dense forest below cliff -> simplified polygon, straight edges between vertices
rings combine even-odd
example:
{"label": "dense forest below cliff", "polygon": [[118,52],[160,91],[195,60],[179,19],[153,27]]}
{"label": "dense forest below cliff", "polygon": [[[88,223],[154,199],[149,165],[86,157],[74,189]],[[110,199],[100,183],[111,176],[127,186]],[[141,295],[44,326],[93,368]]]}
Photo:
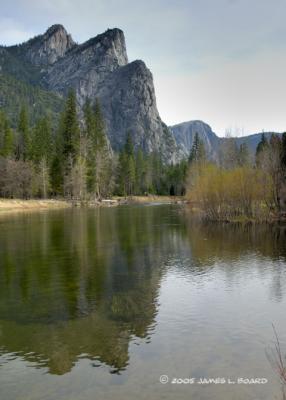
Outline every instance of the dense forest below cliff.
{"label": "dense forest below cliff", "polygon": [[27,107],[23,106],[17,118],[16,129],[3,110],[0,115],[0,196],[8,198],[63,198],[84,201],[98,200],[115,195],[127,196],[152,194],[163,195],[187,195],[192,205],[199,208],[207,219],[224,220],[243,217],[266,219],[284,211],[286,203],[286,132],[282,135],[272,135],[269,141],[263,134],[256,149],[255,160],[245,142],[238,146],[236,139],[230,137],[221,143],[216,161],[209,159],[203,141],[196,132],[189,156],[178,163],[167,163],[160,152],[145,153],[141,148],[135,149],[131,130],[126,132],[125,143],[121,150],[117,152],[112,149],[106,133],[106,127],[99,100],[94,103],[86,101],[80,118],[77,110],[75,93],[71,89],[57,121],[50,114],[32,121],[27,111]]}
{"label": "dense forest below cliff", "polygon": [[34,123],[29,117],[28,108],[24,106],[17,117],[16,129],[3,110],[0,115],[0,196],[7,197],[31,198],[64,197],[69,199],[90,200],[110,196],[114,194],[121,195],[144,194],[148,193],[180,195],[185,193],[185,180],[188,164],[186,160],[174,165],[163,162],[163,157],[159,152],[145,153],[140,148],[135,151],[131,132],[126,132],[125,144],[120,152],[114,152],[111,147],[106,132],[105,123],[98,100],[92,105],[88,100],[83,109],[83,115],[80,120],[77,110],[75,93],[71,90],[56,124],[51,114],[37,118]]}

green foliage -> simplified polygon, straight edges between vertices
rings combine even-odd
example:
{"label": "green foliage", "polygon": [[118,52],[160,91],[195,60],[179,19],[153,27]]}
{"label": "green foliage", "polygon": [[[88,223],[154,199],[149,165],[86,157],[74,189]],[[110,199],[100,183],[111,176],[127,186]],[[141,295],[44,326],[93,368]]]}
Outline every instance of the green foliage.
{"label": "green foliage", "polygon": [[[118,157],[112,154],[106,134],[104,120],[99,102],[97,100],[93,106],[88,100],[84,108],[84,121],[80,128],[77,112],[75,93],[71,90],[67,97],[64,109],[59,118],[56,128],[49,113],[38,118],[34,123],[29,117],[27,105],[22,105],[17,118],[17,128],[13,131],[10,127],[8,120],[4,113],[0,113],[0,155],[4,157],[5,168],[3,173],[8,179],[3,187],[7,187],[1,195],[16,196],[20,195],[46,197],[50,195],[81,199],[102,198],[110,195],[115,192],[122,195],[145,194],[179,195],[184,193],[186,170],[187,162],[167,166],[163,161],[162,155],[158,152],[150,154],[144,154],[140,148],[135,151],[131,133],[127,133],[126,142]],[[23,180],[26,189],[22,191],[18,190],[13,178]],[[7,158],[11,156],[11,174],[7,170]],[[20,165],[22,165],[24,173],[20,175]]]}
{"label": "green foliage", "polygon": [[84,109],[85,130],[82,139],[82,150],[83,155],[86,159],[87,169],[87,189],[89,193],[94,194],[99,198],[110,194],[111,186],[112,165],[108,143],[105,131],[105,125],[100,105],[97,99],[94,108],[88,100],[86,103]]}
{"label": "green foliage", "polygon": [[15,79],[24,83],[31,85],[37,85],[40,80],[42,75],[41,68],[34,65],[29,62],[25,57],[25,50],[20,46],[11,46],[8,51],[4,47],[0,47],[0,57],[1,67],[2,73],[9,75]]}
{"label": "green foliage", "polygon": [[65,162],[71,157],[74,161],[78,150],[80,133],[76,107],[76,98],[75,93],[72,89],[68,94],[64,110],[62,116],[60,127],[60,134],[63,139],[63,157]]}
{"label": "green foliage", "polygon": [[41,117],[37,122],[33,130],[32,129],[31,147],[30,158],[37,164],[39,164],[43,158],[50,161],[52,157],[52,149],[53,145],[52,140],[52,133],[50,119],[47,117]]}
{"label": "green foliage", "polygon": [[135,165],[135,161],[134,148],[130,132],[128,132],[126,140],[124,147],[120,153],[119,160],[119,190],[121,194],[125,195],[131,195],[135,193],[136,174]]}
{"label": "green foliage", "polygon": [[7,117],[3,111],[0,111],[0,156],[7,157],[11,156],[13,154],[14,146],[14,136],[8,120]]}
{"label": "green foliage", "polygon": [[34,86],[26,82],[16,79],[11,75],[0,73],[0,107],[8,116],[13,128],[17,127],[18,121],[18,116],[23,104],[27,105],[27,111],[29,115],[29,119],[33,125],[40,117],[49,114],[54,127],[58,124],[59,113],[62,111],[64,102],[57,94],[47,91],[37,86]]}
{"label": "green foliage", "polygon": [[267,219],[274,204],[273,193],[273,181],[270,175],[265,171],[256,169],[250,166],[237,167],[232,169],[224,169],[212,164],[198,165],[195,170],[191,168],[190,172],[188,188],[188,197],[193,207],[199,208],[203,213],[203,217],[209,220],[236,220],[242,217],[261,219]]}
{"label": "green foliage", "polygon": [[27,110],[25,106],[23,106],[20,111],[18,124],[17,131],[17,141],[16,158],[18,159],[22,158],[24,161],[29,158],[31,149],[31,139],[29,129],[29,123],[28,119]]}
{"label": "green foliage", "polygon": [[201,210],[205,218],[212,220],[237,220],[242,218],[267,220],[274,214],[278,214],[285,205],[286,195],[286,179],[284,165],[284,160],[286,144],[286,135],[281,137],[277,135],[272,135],[269,141],[269,143],[263,134],[256,151],[256,165],[252,166],[249,160],[249,153],[246,145],[241,145],[237,153],[237,159],[233,158],[235,153],[231,137],[227,142],[229,153],[225,152],[224,162],[219,166],[210,163],[191,165],[188,180],[188,196],[193,206]]}
{"label": "green foliage", "polygon": [[199,137],[198,133],[196,131],[190,154],[189,159],[190,164],[204,161],[206,158],[206,154],[204,144],[202,140]]}
{"label": "green foliage", "polygon": [[161,154],[157,152],[154,152],[150,154],[144,154],[140,148],[135,152],[131,137],[128,133],[125,145],[119,156],[118,181],[118,193],[122,195],[143,195],[147,194],[170,195],[181,195],[185,193],[185,181],[188,163],[185,159],[184,161],[175,165],[167,165],[163,162]]}

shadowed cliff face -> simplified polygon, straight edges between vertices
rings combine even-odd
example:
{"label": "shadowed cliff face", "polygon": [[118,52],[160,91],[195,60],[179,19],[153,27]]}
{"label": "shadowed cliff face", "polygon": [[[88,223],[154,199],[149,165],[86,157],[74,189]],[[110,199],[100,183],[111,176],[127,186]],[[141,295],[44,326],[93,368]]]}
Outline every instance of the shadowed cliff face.
{"label": "shadowed cliff face", "polygon": [[102,105],[109,139],[114,149],[119,150],[125,142],[128,130],[132,135],[135,147],[140,147],[147,153],[161,151],[166,161],[174,163],[177,159],[177,152],[175,140],[171,132],[162,122],[157,109],[155,93],[152,74],[141,60],[128,63],[124,33],[119,29],[110,29],[80,45],[74,42],[63,26],[59,25],[52,25],[45,34],[38,36],[19,46],[13,46],[7,49],[7,54],[22,60],[27,64],[27,68],[36,68],[37,74],[33,73],[33,83],[62,96],[66,95],[70,88],[75,89],[80,112],[87,98],[94,101],[97,97]]}

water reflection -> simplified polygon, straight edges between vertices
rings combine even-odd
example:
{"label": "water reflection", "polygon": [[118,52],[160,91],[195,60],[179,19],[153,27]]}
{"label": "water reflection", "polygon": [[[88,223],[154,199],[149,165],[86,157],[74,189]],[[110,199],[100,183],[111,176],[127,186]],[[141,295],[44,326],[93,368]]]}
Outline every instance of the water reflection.
{"label": "water reflection", "polygon": [[259,268],[259,260],[253,269],[260,274],[271,274],[270,299],[281,303],[285,292],[285,277],[278,265],[286,258],[285,235],[285,227],[265,226],[200,225],[191,223],[188,216],[175,207],[169,206],[155,207],[122,207],[113,209],[71,210],[4,217],[0,218],[0,347],[2,354],[11,353],[19,355],[39,368],[47,368],[50,374],[60,375],[69,372],[80,357],[89,358],[95,367],[103,363],[109,366],[110,373],[119,373],[127,368],[129,361],[129,347],[134,338],[140,338],[147,343],[157,324],[156,316],[159,309],[158,296],[162,279],[171,267],[193,282],[197,279],[204,285],[203,275],[210,276],[210,271],[220,272],[231,287],[243,273],[243,257],[269,258],[269,269]]}
{"label": "water reflection", "polygon": [[157,296],[163,261],[173,249],[172,237],[169,233],[173,228],[167,226],[163,231],[161,224],[161,213],[154,209],[120,209],[112,210],[82,210],[20,216],[11,220],[1,219],[0,289],[1,346],[6,351],[22,354],[27,360],[36,362],[41,366],[48,366],[50,373],[63,374],[70,370],[79,356],[85,354],[109,365],[114,373],[128,366],[128,343],[133,335],[143,338],[148,338],[148,330],[154,322],[157,308]]}

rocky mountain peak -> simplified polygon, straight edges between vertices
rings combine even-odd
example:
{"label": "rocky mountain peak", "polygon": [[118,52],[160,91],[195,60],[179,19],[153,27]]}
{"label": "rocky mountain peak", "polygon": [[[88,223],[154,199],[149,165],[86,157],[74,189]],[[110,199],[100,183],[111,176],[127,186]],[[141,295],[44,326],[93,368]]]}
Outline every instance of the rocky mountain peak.
{"label": "rocky mountain peak", "polygon": [[67,33],[63,25],[59,24],[54,24],[49,27],[44,35],[44,36],[47,35],[45,36],[50,36],[57,33],[57,32],[61,32],[67,35]]}
{"label": "rocky mountain peak", "polygon": [[22,46],[25,53],[25,57],[33,64],[37,66],[41,65],[45,66],[54,64],[57,60],[61,58],[72,48],[76,45],[71,36],[67,32],[63,26],[59,24],[55,24],[50,27],[43,35],[40,35],[23,44]]}
{"label": "rocky mountain peak", "polygon": [[77,53],[91,52],[94,56],[94,62],[97,63],[99,62],[101,57],[105,57],[109,63],[114,63],[118,66],[122,66],[127,64],[128,62],[125,39],[123,31],[117,28],[109,29],[103,33],[96,36],[92,38],[80,45],[77,49]]}
{"label": "rocky mountain peak", "polygon": [[45,33],[34,38],[25,43],[7,48],[7,56],[2,56],[6,61],[6,72],[14,75],[44,89],[46,91],[64,98],[71,88],[75,91],[80,119],[83,116],[82,110],[87,98],[93,103],[97,98],[100,102],[105,120],[107,134],[113,149],[120,150],[125,142],[128,131],[132,134],[133,141],[136,148],[141,148],[145,153],[161,152],[165,162],[175,162],[177,157],[177,146],[172,133],[162,121],[158,112],[152,74],[143,61],[137,60],[129,63],[127,55],[125,39],[123,31],[117,28],[109,29],[81,44],[76,44],[61,24],[51,25]]}
{"label": "rocky mountain peak", "polygon": [[103,33],[98,35],[79,45],[75,45],[65,56],[61,58],[49,68],[44,78],[45,85],[54,90],[62,94],[67,92],[71,88],[75,88],[79,104],[83,105],[87,97],[92,98],[94,95],[104,83],[108,76],[119,68],[128,65],[128,60],[125,41],[124,34],[119,28],[109,29]]}

